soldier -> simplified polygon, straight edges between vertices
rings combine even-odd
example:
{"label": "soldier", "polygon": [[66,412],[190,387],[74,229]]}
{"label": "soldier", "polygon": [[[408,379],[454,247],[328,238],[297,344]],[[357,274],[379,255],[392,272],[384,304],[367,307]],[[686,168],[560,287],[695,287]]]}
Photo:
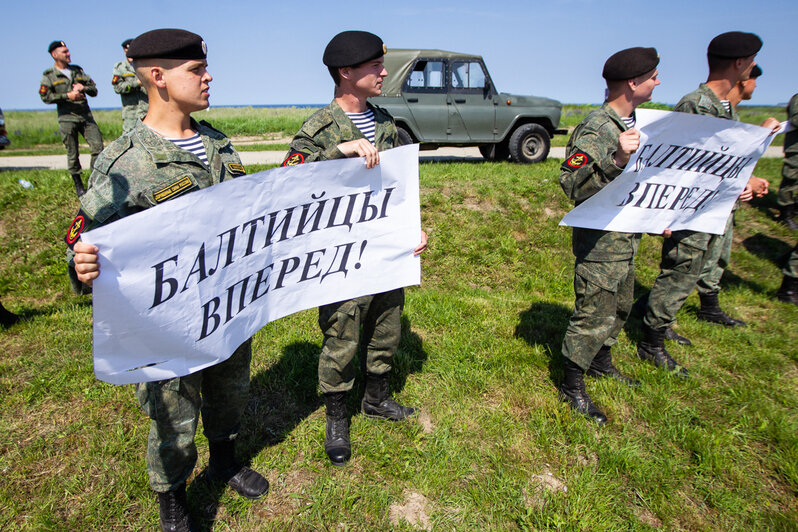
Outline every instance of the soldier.
{"label": "soldier", "polygon": [[[321,390],[324,396],[326,408],[325,452],[334,465],[343,465],[350,457],[349,419],[346,410],[346,397],[354,382],[354,357],[361,343],[361,326],[366,347],[366,390],[361,405],[364,415],[375,418],[400,421],[414,413],[414,409],[399,404],[390,396],[388,380],[392,359],[400,339],[404,292],[402,288],[319,307],[319,324],[324,335],[318,370]],[[395,147],[400,143],[394,120],[387,112],[367,102],[367,98],[380,95],[383,78],[387,75],[383,62],[386,47],[378,36],[364,31],[345,31],[335,36],[326,47],[323,59],[336,85],[334,100],[307,119],[292,141],[284,165],[349,157],[365,157],[366,167],[372,168],[379,163],[379,151]],[[422,232],[421,243],[413,252],[418,256],[426,247],[426,234]]]}
{"label": "soldier", "polygon": [[[632,305],[634,282],[634,259],[641,237],[640,233],[623,233],[574,227],[572,246],[576,258],[574,275],[575,309],[563,339],[564,378],[559,388],[560,398],[577,411],[603,425],[608,419],[592,402],[585,388],[584,373],[596,377],[612,377],[630,386],[638,386],[639,382],[622,374],[613,364],[610,351],[629,314]],[[635,107],[650,100],[653,90],[659,83],[657,66],[660,59],[655,49],[636,47],[617,52],[606,61],[602,74],[607,83],[608,98],[600,109],[592,112],[575,128],[566,148],[566,158],[561,167],[560,183],[567,196],[578,205],[596,193],[618,176],[639,146],[640,134],[635,128]]]}
{"label": "soldier", "polygon": [[68,170],[72,177],[78,197],[82,196],[85,190],[81,177],[81,167],[79,159],[79,134],[83,135],[91,150],[91,169],[103,148],[103,140],[99,129],[93,118],[86,99],[86,95],[94,97],[97,93],[95,82],[77,65],[70,64],[71,58],[69,49],[63,41],[54,41],[49,45],[48,50],[54,60],[54,66],[43,72],[39,93],[43,102],[47,104],[56,104],[61,138],[67,150]]}
{"label": "soldier", "polygon": [[123,133],[132,129],[138,120],[142,119],[146,116],[148,107],[148,100],[146,91],[136,75],[127,57],[127,51],[132,39],[127,39],[121,44],[126,58],[114,65],[112,84],[114,91],[121,95],[122,105]]}
{"label": "soldier", "polygon": [[798,305],[798,244],[796,244],[789,257],[786,265],[782,271],[784,275],[782,284],[776,295],[778,300],[786,303],[790,303]]}
{"label": "soldier", "polygon": [[[660,273],[651,289],[642,325],[644,337],[638,347],[638,356],[670,371],[675,368],[673,359],[664,347],[664,337],[670,337],[686,344],[686,340],[671,330],[676,314],[695,285],[698,289],[701,305],[697,318],[731,327],[743,327],[745,323],[729,316],[720,308],[718,300],[719,282],[730,256],[733,218],[730,214],[723,236],[686,230],[675,231],[663,243]],[[732,89],[738,82],[747,80],[755,65],[754,58],[763,44],[760,38],[752,33],[729,32],[714,37],[707,48],[709,75],[706,83],[701,83],[697,89],[682,98],[675,107],[675,111],[706,115],[739,121],[737,113],[728,98]],[[758,178],[752,177],[740,197],[744,202],[750,200],[756,190],[759,195],[767,193],[767,186]],[[769,118],[762,127],[774,127],[775,119]],[[679,374],[687,376],[687,371],[682,367]]]}
{"label": "soldier", "polygon": [[[110,144],[98,160],[85,195],[81,199],[81,209],[66,242],[74,242],[80,233],[80,221],[84,221],[87,229],[106,224],[193,190],[208,187],[244,174],[240,159],[227,137],[204,122],[196,123],[189,114],[208,107],[210,75],[206,69],[206,44],[197,34],[177,29],[160,29],[143,33],[132,42],[128,52],[137,75],[150,95],[150,110],[145,120]],[[162,530],[188,530],[192,527],[186,500],[186,480],[192,473],[197,456],[194,439],[200,412],[210,449],[209,477],[223,481],[242,496],[256,500],[268,491],[268,483],[260,474],[236,461],[233,447],[248,398],[251,343],[248,339],[224,362],[186,376],[136,385],[136,394],[141,406],[151,419],[147,456],[147,469],[150,486],[158,495]],[[74,286],[78,281],[90,285],[99,274],[96,247],[77,241],[74,245],[74,268],[70,273]],[[187,175],[192,185],[175,187],[175,183],[185,181]]]}
{"label": "soldier", "polygon": [[[798,129],[794,129],[786,133],[784,141],[784,161],[782,171],[782,179],[779,189],[777,199],[780,211],[779,221],[793,230],[798,230],[798,222],[795,217],[798,203]],[[787,107],[788,120],[794,128],[798,128],[798,94],[794,94],[791,98]]]}

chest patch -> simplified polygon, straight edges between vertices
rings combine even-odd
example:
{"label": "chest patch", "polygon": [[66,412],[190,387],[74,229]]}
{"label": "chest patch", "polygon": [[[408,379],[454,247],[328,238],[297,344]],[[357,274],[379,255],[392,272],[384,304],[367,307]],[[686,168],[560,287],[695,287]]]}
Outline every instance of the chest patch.
{"label": "chest patch", "polygon": [[580,168],[591,162],[592,162],[592,158],[587,154],[580,151],[575,153],[567,159],[566,163],[569,167],[576,168]]}
{"label": "chest patch", "polygon": [[226,165],[229,172],[235,176],[244,175],[246,174],[245,167],[241,164],[233,163],[229,163]]}
{"label": "chest patch", "polygon": [[190,189],[194,186],[190,177],[186,176],[163,188],[155,192],[153,196],[156,203],[160,203],[176,196]]}

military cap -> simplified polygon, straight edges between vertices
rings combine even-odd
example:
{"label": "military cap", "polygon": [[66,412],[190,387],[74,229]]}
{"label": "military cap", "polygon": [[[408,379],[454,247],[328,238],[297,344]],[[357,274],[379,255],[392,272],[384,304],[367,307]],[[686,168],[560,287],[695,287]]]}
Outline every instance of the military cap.
{"label": "military cap", "polygon": [[756,35],[752,33],[734,31],[721,34],[712,39],[706,53],[717,57],[734,59],[739,58],[748,57],[758,53],[762,46],[762,40]]}
{"label": "military cap", "polygon": [[48,53],[52,53],[55,49],[67,45],[62,41],[54,41],[49,44],[48,49]]}
{"label": "military cap", "polygon": [[606,80],[626,80],[631,79],[648,72],[657,67],[660,59],[658,54],[655,48],[633,47],[618,52],[609,57],[605,63],[603,70],[602,75]]}
{"label": "military cap", "polygon": [[363,31],[344,31],[332,38],[325,49],[322,62],[328,67],[335,68],[354,66],[382,56],[388,51],[380,37],[371,33]]}
{"label": "military cap", "polygon": [[132,59],[154,58],[165,59],[181,59],[192,60],[205,59],[207,55],[207,48],[205,43],[199,35],[185,30],[168,28],[152,30],[138,36],[131,42],[126,55]]}
{"label": "military cap", "polygon": [[130,45],[133,40],[134,39],[127,39],[122,42],[121,47],[124,48]]}
{"label": "military cap", "polygon": [[763,72],[759,65],[755,65],[751,71],[749,78],[757,78],[761,76]]}

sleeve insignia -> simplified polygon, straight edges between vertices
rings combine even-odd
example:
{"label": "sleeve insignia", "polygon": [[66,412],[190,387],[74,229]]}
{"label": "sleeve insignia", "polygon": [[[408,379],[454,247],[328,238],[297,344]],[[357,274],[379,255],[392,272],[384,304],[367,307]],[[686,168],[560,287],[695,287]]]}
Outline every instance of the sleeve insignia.
{"label": "sleeve insignia", "polygon": [[114,75],[112,79],[112,84],[116,84],[120,79],[121,78],[117,75]]}
{"label": "sleeve insignia", "polygon": [[291,166],[298,165],[304,163],[304,155],[300,152],[292,152],[284,161],[281,166]]}
{"label": "sleeve insignia", "polygon": [[588,164],[593,161],[592,157],[584,152],[578,151],[572,155],[567,159],[566,163],[569,167],[576,168],[580,168]]}
{"label": "sleeve insignia", "polygon": [[43,84],[40,87],[39,93],[42,95],[46,94],[47,92],[47,86]]}
{"label": "sleeve insignia", "polygon": [[70,225],[64,240],[70,249],[72,249],[74,245],[87,225],[87,215],[80,209]]}
{"label": "sleeve insignia", "polygon": [[246,170],[242,164],[233,163],[229,163],[226,165],[229,172],[235,176],[246,175]]}
{"label": "sleeve insignia", "polygon": [[153,193],[153,198],[156,203],[160,203],[176,196],[194,187],[194,184],[189,175],[181,178],[169,185]]}

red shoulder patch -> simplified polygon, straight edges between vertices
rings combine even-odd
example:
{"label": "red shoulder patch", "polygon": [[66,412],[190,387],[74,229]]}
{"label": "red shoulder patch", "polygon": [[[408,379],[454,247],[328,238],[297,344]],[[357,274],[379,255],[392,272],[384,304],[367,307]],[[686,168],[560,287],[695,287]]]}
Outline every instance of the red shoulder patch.
{"label": "red shoulder patch", "polygon": [[112,84],[116,84],[121,78],[119,76],[115,75],[114,75],[112,79]]}
{"label": "red shoulder patch", "polygon": [[566,164],[570,167],[575,168],[579,168],[584,166],[590,163],[594,159],[587,154],[583,152],[579,151],[570,156],[566,161]]}
{"label": "red shoulder patch", "polygon": [[86,216],[81,208],[70,225],[64,240],[71,249],[86,226]]}
{"label": "red shoulder patch", "polygon": [[293,152],[285,159],[281,166],[289,166],[298,165],[304,163],[304,155],[300,152]]}
{"label": "red shoulder patch", "polygon": [[40,87],[39,93],[42,95],[46,94],[47,92],[47,86],[43,84]]}

